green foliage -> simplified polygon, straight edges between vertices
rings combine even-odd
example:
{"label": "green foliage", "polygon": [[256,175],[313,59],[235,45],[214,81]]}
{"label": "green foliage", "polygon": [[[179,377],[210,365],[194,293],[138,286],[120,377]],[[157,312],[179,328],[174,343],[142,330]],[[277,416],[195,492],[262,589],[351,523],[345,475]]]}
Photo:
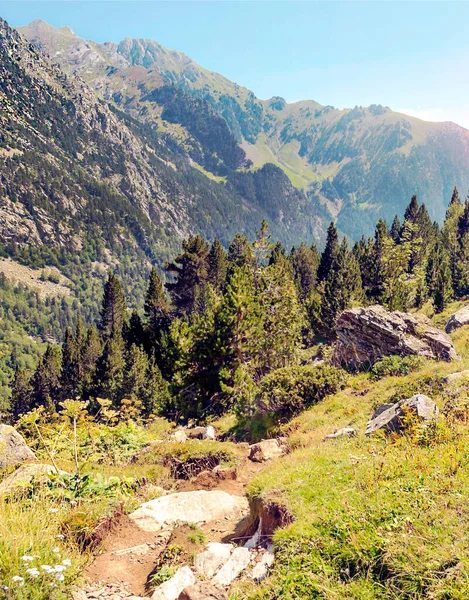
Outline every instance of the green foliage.
{"label": "green foliage", "polygon": [[279,417],[285,417],[290,416],[311,405],[320,401],[329,394],[333,394],[345,385],[345,373],[340,369],[327,365],[320,365],[316,366],[288,367],[276,370],[264,377],[259,384],[259,391],[255,401],[259,410],[272,413]]}
{"label": "green foliage", "polygon": [[378,379],[388,376],[399,376],[406,375],[410,372],[422,367],[423,360],[419,357],[415,356],[402,356],[394,355],[382,358],[382,359],[374,364],[371,370],[374,377]]}

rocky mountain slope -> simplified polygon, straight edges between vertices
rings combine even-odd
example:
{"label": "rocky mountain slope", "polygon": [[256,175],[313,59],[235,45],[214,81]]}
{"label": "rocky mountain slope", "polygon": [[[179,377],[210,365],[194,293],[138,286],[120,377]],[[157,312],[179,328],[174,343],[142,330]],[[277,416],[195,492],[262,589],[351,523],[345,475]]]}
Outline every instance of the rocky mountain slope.
{"label": "rocky mountain slope", "polygon": [[[38,44],[69,73],[79,73],[99,95],[140,120],[157,124],[158,128],[180,142],[198,164],[215,174],[229,177],[232,169],[252,163],[255,168],[271,161],[284,171],[297,188],[303,190],[311,201],[320,204],[335,218],[340,229],[354,238],[370,232],[379,216],[391,220],[395,212],[402,213],[410,196],[415,193],[428,207],[432,218],[441,220],[454,184],[464,190],[469,187],[469,131],[451,123],[428,123],[377,105],[340,110],[311,101],[289,104],[277,96],[263,102],[248,90],[218,74],[208,71],[180,52],[170,51],[154,41],[127,38],[119,43],[98,44],[79,38],[68,26],[57,30],[40,20],[19,29],[30,40]],[[207,131],[218,132],[207,136]]]}

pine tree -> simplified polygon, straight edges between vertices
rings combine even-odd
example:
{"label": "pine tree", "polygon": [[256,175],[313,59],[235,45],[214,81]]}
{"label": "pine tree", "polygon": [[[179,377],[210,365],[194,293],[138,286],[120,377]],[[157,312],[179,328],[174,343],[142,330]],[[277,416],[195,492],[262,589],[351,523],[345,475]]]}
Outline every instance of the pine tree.
{"label": "pine tree", "polygon": [[328,229],[327,233],[326,246],[321,256],[318,268],[317,275],[318,282],[326,281],[328,277],[331,267],[339,252],[339,244],[337,231],[333,222],[331,222]]}
{"label": "pine tree", "polygon": [[221,289],[225,283],[228,265],[227,255],[219,239],[216,237],[211,246],[208,258],[208,280],[213,287],[217,290]]}
{"label": "pine tree", "polygon": [[55,410],[55,406],[59,399],[60,395],[61,356],[61,354],[59,346],[48,345],[46,350],[38,365],[36,370],[32,378],[32,407],[44,406],[47,411],[51,412]]}
{"label": "pine tree", "polygon": [[398,215],[396,214],[393,220],[390,232],[391,237],[396,244],[399,243],[400,239],[401,231],[401,223]]}
{"label": "pine tree", "polygon": [[229,246],[228,255],[229,270],[232,271],[234,267],[240,267],[247,265],[252,268],[254,267],[254,263],[255,261],[253,248],[247,237],[239,233],[235,235],[235,236]]}
{"label": "pine tree", "polygon": [[170,319],[170,304],[162,282],[155,268],[153,268],[150,274],[149,282],[144,304],[144,310],[146,321],[146,328],[150,351],[160,353],[161,349],[161,341],[163,333],[168,331]]}
{"label": "pine tree", "polygon": [[458,235],[458,222],[463,213],[464,208],[460,200],[457,188],[454,188],[453,194],[448,208],[446,214],[445,221],[442,228],[442,238],[443,244],[447,251],[449,258],[449,264],[451,272],[452,282],[455,292],[459,291],[458,279],[459,275],[458,268],[458,258],[460,249]]}
{"label": "pine tree", "polygon": [[428,260],[426,274],[426,282],[429,295],[433,298],[436,312],[442,312],[451,298],[453,294],[451,273],[449,259],[447,252],[441,241],[438,241],[434,246]]}
{"label": "pine tree", "polygon": [[171,402],[171,398],[167,382],[164,379],[156,362],[152,361],[148,366],[145,379],[142,395],[142,399],[145,415],[147,417],[160,414],[169,408]]}
{"label": "pine tree", "polygon": [[103,352],[98,361],[95,376],[94,388],[97,396],[111,400],[116,408],[122,396],[125,365],[125,360],[124,356],[125,346],[122,334],[115,328],[106,341]]}
{"label": "pine tree", "polygon": [[284,247],[280,241],[277,242],[271,252],[268,263],[270,266],[277,263],[286,261],[286,252]]}
{"label": "pine tree", "polygon": [[267,221],[264,219],[261,223],[260,230],[256,232],[256,239],[254,243],[254,249],[256,260],[256,264],[257,268],[267,265],[267,259],[273,248],[273,245],[271,241],[271,236],[269,232],[268,225]]}
{"label": "pine tree", "polygon": [[463,296],[469,294],[469,200],[466,200],[463,211],[457,222],[457,226],[456,237],[458,246],[457,249],[457,256],[455,268],[454,286],[457,296]]}
{"label": "pine tree", "polygon": [[142,397],[146,379],[148,366],[148,359],[146,354],[142,347],[135,344],[132,344],[126,354],[125,369],[122,391],[122,396],[128,399],[138,400]]}
{"label": "pine tree", "polygon": [[114,273],[110,272],[104,290],[104,294],[101,312],[101,319],[99,328],[103,337],[108,338],[113,330],[121,332],[126,321],[126,315],[127,307],[124,294],[120,280]]}
{"label": "pine tree", "polygon": [[290,256],[290,260],[293,270],[294,280],[298,290],[300,301],[304,302],[310,295],[316,284],[317,278],[317,274],[320,258],[318,251],[314,244],[310,249],[306,244],[302,243],[297,249],[292,249]]}
{"label": "pine tree", "polygon": [[20,417],[18,416],[25,414],[31,408],[32,402],[32,389],[30,377],[26,370],[18,367],[16,367],[11,387],[11,411],[15,421]]}
{"label": "pine tree", "polygon": [[207,244],[203,238],[199,236],[193,236],[183,242],[183,252],[178,255],[173,263],[168,263],[165,269],[176,277],[175,281],[166,285],[167,288],[170,292],[173,303],[177,310],[178,314],[190,314],[192,310],[197,293],[197,288],[203,284],[208,278],[208,258],[209,250]]}
{"label": "pine tree", "polygon": [[133,310],[129,320],[128,324],[126,324],[123,330],[123,335],[127,348],[129,348],[134,344],[142,347],[146,345],[147,339],[146,333],[140,316],[136,310]]}
{"label": "pine tree", "polygon": [[409,221],[416,224],[419,208],[418,203],[416,195],[413,195],[410,202],[405,211],[404,216],[404,221]]}
{"label": "pine tree", "polygon": [[86,338],[81,351],[81,370],[80,391],[80,395],[87,398],[89,397],[92,391],[92,387],[95,377],[98,360],[102,353],[102,344],[98,332],[94,326],[90,326],[87,331]]}
{"label": "pine tree", "polygon": [[64,341],[62,348],[62,362],[60,384],[63,399],[74,399],[78,396],[81,376],[80,369],[80,348],[75,335],[70,328],[67,328]]}

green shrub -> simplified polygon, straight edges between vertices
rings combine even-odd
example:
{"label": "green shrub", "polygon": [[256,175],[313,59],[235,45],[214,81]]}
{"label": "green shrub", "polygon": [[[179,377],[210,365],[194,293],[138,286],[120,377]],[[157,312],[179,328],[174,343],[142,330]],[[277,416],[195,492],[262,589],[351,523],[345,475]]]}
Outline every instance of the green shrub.
{"label": "green shrub", "polygon": [[386,376],[403,376],[422,367],[423,359],[417,356],[406,356],[392,355],[384,357],[373,365],[371,372],[375,379],[379,379]]}
{"label": "green shrub", "polygon": [[263,378],[260,383],[258,395],[256,399],[257,406],[260,411],[273,413],[278,417],[289,416],[321,400],[326,396],[334,393],[345,385],[345,371],[332,366],[323,364],[315,366],[287,367],[274,371]]}

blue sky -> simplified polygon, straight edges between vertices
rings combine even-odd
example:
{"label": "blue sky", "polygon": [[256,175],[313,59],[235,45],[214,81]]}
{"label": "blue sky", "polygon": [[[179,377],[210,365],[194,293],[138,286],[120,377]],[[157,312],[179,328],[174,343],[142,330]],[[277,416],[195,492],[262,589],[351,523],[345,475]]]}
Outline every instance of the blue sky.
{"label": "blue sky", "polygon": [[146,2],[133,1],[44,1],[0,0],[0,15],[15,27],[40,17],[55,26],[69,25],[82,37],[98,41],[118,41],[127,36],[155,39],[169,48],[183,51],[206,68],[219,72],[250,89],[261,99],[279,95],[290,101],[310,99],[342,108],[377,103],[431,120],[452,120],[469,128],[469,37],[466,32],[469,19],[469,2],[364,2],[223,1],[213,2],[188,1]]}

